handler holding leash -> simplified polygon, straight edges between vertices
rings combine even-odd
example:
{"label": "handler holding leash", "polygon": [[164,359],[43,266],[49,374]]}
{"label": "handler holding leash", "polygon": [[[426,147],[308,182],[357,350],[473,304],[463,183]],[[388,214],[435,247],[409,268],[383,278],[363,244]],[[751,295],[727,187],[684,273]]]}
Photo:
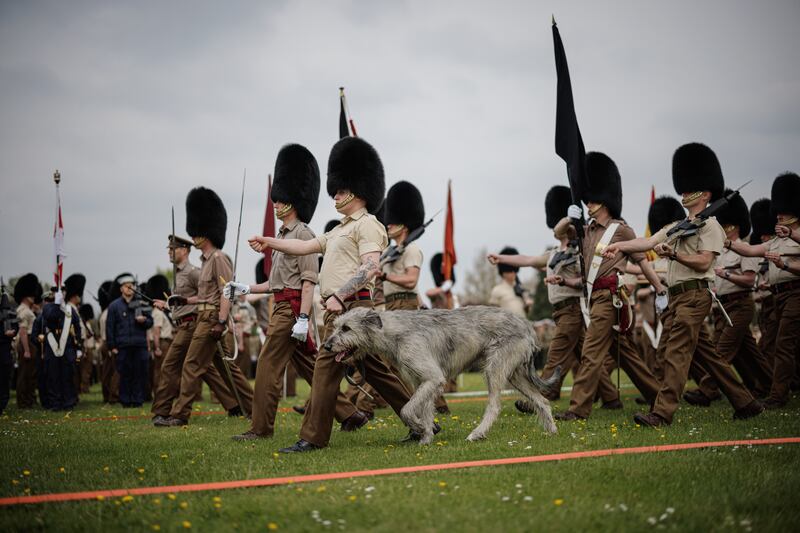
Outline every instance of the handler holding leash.
{"label": "handler holding leash", "polygon": [[[268,281],[253,286],[232,282],[227,283],[224,289],[225,298],[229,299],[231,290],[237,295],[274,292],[275,305],[267,329],[267,339],[262,348],[257,366],[252,419],[250,430],[231,438],[238,441],[269,437],[273,435],[283,376],[290,359],[301,376],[311,385],[314,372],[314,359],[317,349],[309,333],[309,315],[312,310],[314,290],[318,277],[319,264],[316,255],[291,256],[277,251],[272,251],[272,264]],[[276,239],[310,241],[316,237],[308,225],[316,208],[320,187],[319,168],[313,155],[303,146],[296,144],[283,146],[277,157],[271,194],[277,217],[283,223]],[[339,392],[335,404],[335,416],[341,422],[343,431],[355,431],[368,422],[368,418]]]}
{"label": "handler holding leash", "polygon": [[[663,314],[664,325],[659,347],[664,363],[664,379],[650,413],[634,415],[634,422],[645,426],[658,427],[671,424],[689,373],[690,365],[697,364],[713,378],[735,409],[734,419],[743,419],[757,416],[765,409],[737,379],[730,365],[717,352],[703,322],[711,310],[712,296],[708,286],[715,276],[713,267],[715,258],[722,251],[725,233],[714,217],[708,217],[695,233],[678,238],[674,244],[667,244],[668,233],[677,223],[667,225],[650,238],[640,238],[610,245],[603,251],[606,257],[619,253],[638,253],[653,249],[661,256],[671,259],[668,271],[669,299],[668,310]],[[705,145],[694,143],[680,146],[673,156],[673,182],[677,193],[682,195],[682,204],[688,211],[689,221],[693,220],[714,200],[723,195],[724,181],[716,154]]]}
{"label": "handler holding leash", "polygon": [[[332,329],[333,320],[340,314],[354,307],[373,307],[370,289],[373,279],[379,272],[379,256],[389,242],[384,228],[372,213],[379,208],[385,189],[383,168],[379,156],[371,145],[357,137],[346,137],[337,142],[332,149],[328,165],[327,192],[335,199],[337,211],[344,216],[339,225],[327,233],[310,240],[284,239],[256,236],[250,239],[250,245],[257,253],[269,248],[288,255],[298,256],[323,253],[324,259],[320,275],[320,291],[326,309],[325,322],[326,336]],[[299,441],[291,447],[280,449],[282,453],[306,452],[327,446],[330,438],[337,394],[344,375],[344,368],[336,359],[337,355],[323,348],[315,361],[310,402],[304,416]],[[366,380],[377,389],[398,415],[411,396],[409,392],[383,360],[373,355],[365,357]]]}

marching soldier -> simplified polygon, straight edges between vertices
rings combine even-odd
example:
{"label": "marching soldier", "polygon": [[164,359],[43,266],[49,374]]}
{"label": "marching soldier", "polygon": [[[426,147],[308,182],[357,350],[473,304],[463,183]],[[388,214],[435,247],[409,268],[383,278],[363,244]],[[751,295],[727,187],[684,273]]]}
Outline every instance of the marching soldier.
{"label": "marching soldier", "polygon": [[[176,305],[180,298],[187,300],[197,296],[200,274],[200,269],[188,261],[193,241],[177,236],[169,235],[168,251],[170,260],[176,265],[175,292],[170,299],[171,316],[174,323],[173,339],[163,357],[158,385],[154,394],[151,411],[154,415],[152,421],[158,428],[168,418],[174,402],[180,394],[182,369],[197,323],[196,304]],[[216,367],[212,364],[202,378],[226,410],[229,416],[239,416],[243,414],[232,392]],[[167,301],[156,299],[153,307],[160,309],[167,307]],[[200,401],[200,385],[194,400]]]}
{"label": "marching soldier", "polygon": [[98,325],[100,340],[100,347],[99,345],[101,359],[100,368],[100,377],[103,400],[106,403],[113,404],[119,402],[119,375],[116,368],[116,356],[108,349],[106,334],[107,327],[108,307],[111,301],[120,295],[112,296],[112,291],[119,290],[111,280],[107,280],[101,284],[98,293],[98,302],[101,309],[101,313],[98,320]]}
{"label": "marching soldier", "polygon": [[80,321],[76,306],[80,304],[86,281],[82,274],[74,274],[64,280],[64,300],[62,304],[48,303],[42,311],[41,332],[34,326],[33,335],[44,334],[44,353],[43,357],[44,375],[44,396],[41,403],[52,411],[71,410],[77,404],[77,395],[74,382],[75,363],[81,348]]}
{"label": "marching soldier", "polygon": [[222,297],[222,280],[232,280],[233,272],[231,263],[221,250],[224,244],[227,225],[227,214],[221,200],[214,191],[199,186],[189,192],[186,201],[187,220],[186,228],[196,247],[202,252],[197,295],[188,298],[172,297],[177,305],[196,304],[197,313],[196,324],[183,364],[180,381],[180,393],[171,410],[169,418],[154,419],[154,424],[169,427],[182,426],[188,424],[194,399],[202,386],[201,379],[217,361],[221,364],[227,383],[236,396],[239,407],[244,414],[249,416],[252,410],[252,387],[234,362],[221,359],[234,350],[233,331],[228,327],[231,308],[231,300]]}
{"label": "marching soldier", "polygon": [[[501,280],[491,291],[488,304],[493,306],[497,306],[510,312],[522,318],[527,319],[527,310],[531,307],[533,302],[528,292],[523,289],[520,283],[518,275],[519,267],[512,264],[501,263],[497,263],[498,273]],[[499,255],[504,256],[515,256],[520,254],[516,248],[507,246],[500,251]]]}
{"label": "marching soldier", "polygon": [[456,281],[455,271],[451,272],[451,280],[445,280],[442,271],[442,267],[443,253],[437,253],[431,258],[430,265],[431,273],[433,278],[435,287],[426,291],[426,295],[429,299],[431,303],[431,307],[435,309],[450,309],[459,307],[458,301],[456,296],[452,289]]}
{"label": "marching soldier", "polygon": [[78,312],[81,322],[81,335],[83,340],[82,355],[78,363],[76,370],[76,388],[80,394],[87,394],[90,390],[95,351],[96,347],[95,332],[92,324],[94,321],[94,311],[92,305],[87,303],[80,306]]}
{"label": "marching soldier", "polygon": [[[644,426],[657,427],[671,424],[675,412],[692,364],[698,365],[713,378],[735,409],[734,419],[744,419],[756,416],[763,411],[763,407],[737,379],[730,365],[717,353],[703,322],[711,310],[712,296],[708,286],[715,280],[713,267],[716,256],[721,253],[725,237],[724,231],[715,218],[709,216],[694,234],[679,238],[674,244],[667,242],[667,233],[675,224],[667,225],[653,236],[613,244],[606,248],[604,255],[609,256],[618,253],[638,253],[653,249],[661,256],[670,259],[668,273],[669,305],[663,316],[664,325],[659,347],[664,366],[664,380],[649,414],[635,414],[634,421]],[[691,143],[678,148],[673,157],[673,182],[691,221],[710,203],[723,195],[724,181],[717,157],[711,149],[699,143]]]}
{"label": "marching soldier", "polygon": [[[578,369],[585,329],[579,301],[583,293],[577,250],[574,240],[577,236],[567,217],[561,218],[571,203],[571,194],[568,187],[554,186],[548,192],[545,198],[546,225],[554,231],[555,238],[559,240],[559,247],[539,256],[489,254],[488,259],[493,264],[520,267],[529,266],[547,272],[544,280],[548,289],[548,298],[553,308],[553,317],[556,327],[548,349],[547,361],[542,372],[542,379],[549,379],[559,367],[563,370],[561,381],[542,394],[552,402],[559,399],[561,386],[566,375],[571,369],[575,375]],[[602,372],[598,387],[604,408],[616,408],[621,405],[619,393],[612,383],[607,372]],[[534,412],[525,400],[517,400],[514,405],[523,413]]]}
{"label": "marching soldier", "polygon": [[[769,392],[771,381],[771,368],[760,351],[750,328],[755,311],[752,293],[759,267],[757,258],[743,257],[729,249],[724,249],[717,260],[715,269],[717,297],[730,319],[732,325],[728,324],[721,310],[713,307],[712,314],[715,330],[714,340],[717,353],[734,367],[747,388],[756,398],[765,398]],[[741,196],[736,196],[716,217],[729,241],[736,242],[750,234],[751,224],[747,205]],[[720,395],[713,378],[704,372],[698,383],[698,388],[684,393],[683,398],[692,405],[709,406],[712,398]],[[726,189],[725,194],[732,192]]]}
{"label": "marching soldier", "polygon": [[[621,178],[615,163],[607,155],[592,151],[586,155],[586,168],[589,184],[583,199],[589,210],[590,221],[585,228],[584,249],[584,263],[587,269],[589,323],[585,335],[580,363],[571,394],[569,410],[555,415],[558,420],[586,419],[589,415],[602,375],[607,372],[603,363],[608,356],[619,360],[621,366],[648,402],[653,401],[658,393],[659,383],[639,356],[629,333],[633,321],[625,292],[619,285],[628,259],[623,253],[603,254],[604,249],[635,238],[635,232],[621,219],[622,199]],[[661,295],[665,294],[665,290],[643,253],[631,253],[628,257],[641,268],[642,272]],[[573,205],[568,210],[571,219],[581,219],[581,208]]]}
{"label": "marching soldier", "polygon": [[0,288],[0,415],[2,415],[9,402],[10,396],[10,385],[14,364],[12,351],[14,338],[21,329],[19,320],[10,301],[3,285]]}
{"label": "marching soldier", "polygon": [[153,326],[153,317],[144,307],[143,302],[135,295],[134,288],[136,281],[131,274],[125,273],[117,277],[114,282],[119,288],[120,296],[109,304],[106,326],[106,342],[110,351],[116,358],[116,364],[119,377],[119,399],[123,407],[130,408],[141,407],[145,399],[145,390],[147,383],[149,354],[147,348],[147,330]]}
{"label": "marching soldier", "polygon": [[[373,147],[359,137],[345,137],[336,143],[332,149],[328,163],[327,192],[335,199],[337,211],[344,216],[339,225],[328,233],[311,240],[283,239],[255,236],[250,239],[250,245],[257,253],[269,248],[285,254],[298,256],[323,253],[324,259],[319,279],[322,298],[325,302],[325,334],[331,333],[333,320],[346,310],[357,307],[372,307],[371,291],[372,280],[379,272],[379,256],[388,243],[384,227],[372,214],[378,209],[384,193],[384,171],[378,155]],[[328,445],[332,428],[337,395],[345,368],[335,360],[335,354],[326,349],[323,344],[315,363],[310,402],[304,416],[299,441],[291,447],[280,449],[282,453],[303,452],[318,449]],[[365,379],[377,389],[398,415],[411,395],[380,357],[368,354],[364,360],[366,372]]]}
{"label": "marching soldier", "polygon": [[[403,247],[401,255],[383,265],[380,277],[382,281],[386,310],[419,310],[419,295],[417,289],[421,266],[423,262],[423,254],[416,242],[406,243],[409,234],[423,225],[425,216],[423,200],[419,190],[411,183],[401,180],[389,189],[385,202],[385,222],[389,238],[395,241],[396,245]],[[438,395],[435,404],[436,411],[442,414],[450,413],[448,406],[442,395]]]}
{"label": "marching soldier", "polygon": [[[760,334],[758,345],[759,349],[766,359],[771,375],[774,364],[774,353],[778,322],[775,317],[775,298],[770,289],[769,280],[769,261],[763,258],[759,263],[759,267],[754,300],[759,306],[758,323]],[[750,245],[756,245],[770,241],[775,235],[775,228],[777,224],[777,217],[771,210],[771,199],[764,198],[752,203],[750,210],[750,216],[753,228],[750,237]]]}
{"label": "marching soldier", "polygon": [[[242,434],[234,436],[233,440],[252,440],[273,435],[281,387],[285,370],[291,361],[301,376],[311,385],[314,372],[314,359],[317,349],[309,330],[310,316],[312,312],[314,289],[318,279],[318,260],[316,254],[292,256],[273,250],[269,281],[252,286],[229,282],[224,289],[228,295],[232,289],[238,294],[273,292],[275,303],[268,329],[268,336],[257,363],[252,422],[249,430]],[[313,240],[315,236],[307,224],[313,216],[318,200],[320,185],[319,171],[315,157],[304,147],[297,144],[283,146],[277,157],[271,194],[277,217],[282,223],[277,239]],[[339,392],[336,397],[336,418],[341,421],[343,431],[354,431],[368,422],[368,418]]]}
{"label": "marching soldier", "polygon": [[793,173],[787,173],[779,176],[774,180],[771,193],[771,210],[777,214],[776,237],[764,243],[752,246],[739,241],[726,241],[726,247],[741,255],[751,257],[765,257],[769,262],[769,275],[770,289],[775,297],[775,318],[778,324],[774,352],[774,361],[771,391],[763,406],[769,409],[776,409],[784,406],[789,400],[790,386],[795,374],[797,353],[800,348],[800,243],[790,238],[800,227],[800,176]]}
{"label": "marching soldier", "polygon": [[[154,398],[161,379],[161,370],[165,356],[168,352],[174,335],[172,322],[165,312],[155,305],[152,312],[153,325],[148,333],[151,337],[152,346],[149,376],[149,385],[151,397]],[[157,274],[148,279],[146,290],[147,296],[154,301],[169,297],[170,293],[169,280],[162,274]]]}
{"label": "marching soldier", "polygon": [[19,278],[14,288],[14,299],[18,304],[16,315],[19,322],[19,332],[17,338],[17,349],[18,361],[16,391],[16,397],[17,407],[22,409],[34,407],[36,402],[37,372],[41,355],[38,340],[31,335],[36,317],[34,310],[36,299],[41,300],[42,288],[36,274],[28,273]]}

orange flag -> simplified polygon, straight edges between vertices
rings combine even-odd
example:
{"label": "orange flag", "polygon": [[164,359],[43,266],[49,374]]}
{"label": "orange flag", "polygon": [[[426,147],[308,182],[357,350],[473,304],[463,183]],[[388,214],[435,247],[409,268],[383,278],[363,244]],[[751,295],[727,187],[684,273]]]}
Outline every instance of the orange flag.
{"label": "orange flag", "polygon": [[454,243],[454,226],[451,187],[451,181],[448,181],[447,209],[446,214],[444,248],[442,262],[442,272],[444,280],[452,280],[452,276],[453,268],[457,261]]}

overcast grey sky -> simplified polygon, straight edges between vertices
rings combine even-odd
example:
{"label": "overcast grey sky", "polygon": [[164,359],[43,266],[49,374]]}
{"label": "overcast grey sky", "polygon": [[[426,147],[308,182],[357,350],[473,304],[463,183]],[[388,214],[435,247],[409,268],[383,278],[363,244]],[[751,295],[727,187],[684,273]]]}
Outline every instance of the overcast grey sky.
{"label": "overcast grey sky", "polygon": [[[403,178],[421,188],[429,215],[444,204],[447,179],[453,180],[458,271],[463,274],[482,245],[494,250],[511,243],[525,252],[538,253],[552,240],[544,224],[543,195],[552,184],[566,184],[564,165],[553,150],[556,81],[549,15],[555,13],[568,55],[579,121],[587,149],[605,151],[617,162],[624,180],[624,217],[640,232],[643,228],[651,184],[659,194],[673,193],[669,166],[674,149],[685,142],[702,141],[716,150],[729,186],[755,179],[743,194],[748,202],[769,194],[772,179],[783,170],[800,171],[800,2],[791,1],[553,2],[309,1],[285,2],[28,2],[3,0],[0,5],[0,273],[9,277],[29,271],[51,280],[54,207],[53,169],[61,170],[68,273],[84,272],[91,291],[102,281],[128,269],[143,278],[168,265],[165,248],[173,204],[179,233],[185,233],[184,200],[189,188],[201,184],[217,190],[229,210],[227,253],[233,254],[242,170],[248,173],[240,256],[240,280],[251,281],[258,256],[247,248],[244,238],[261,230],[268,177],[280,146],[288,142],[301,142],[314,152],[324,173],[328,152],[338,136],[338,87],[344,84],[359,134],[373,144],[382,156],[389,185]],[[427,259],[443,246],[443,218],[439,218],[420,242]],[[317,231],[336,214],[324,189],[312,226]],[[422,287],[432,284],[426,267]]]}

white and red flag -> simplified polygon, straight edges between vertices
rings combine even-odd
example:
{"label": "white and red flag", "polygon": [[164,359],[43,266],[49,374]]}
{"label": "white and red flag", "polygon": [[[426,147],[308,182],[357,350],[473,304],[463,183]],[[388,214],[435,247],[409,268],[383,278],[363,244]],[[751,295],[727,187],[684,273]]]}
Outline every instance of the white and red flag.
{"label": "white and red flag", "polygon": [[63,261],[66,256],[64,252],[64,228],[60,197],[60,174],[57,170],[54,175],[54,180],[56,184],[56,217],[54,227],[54,249],[55,261],[54,282],[57,296],[61,294],[61,289],[63,278]]}

